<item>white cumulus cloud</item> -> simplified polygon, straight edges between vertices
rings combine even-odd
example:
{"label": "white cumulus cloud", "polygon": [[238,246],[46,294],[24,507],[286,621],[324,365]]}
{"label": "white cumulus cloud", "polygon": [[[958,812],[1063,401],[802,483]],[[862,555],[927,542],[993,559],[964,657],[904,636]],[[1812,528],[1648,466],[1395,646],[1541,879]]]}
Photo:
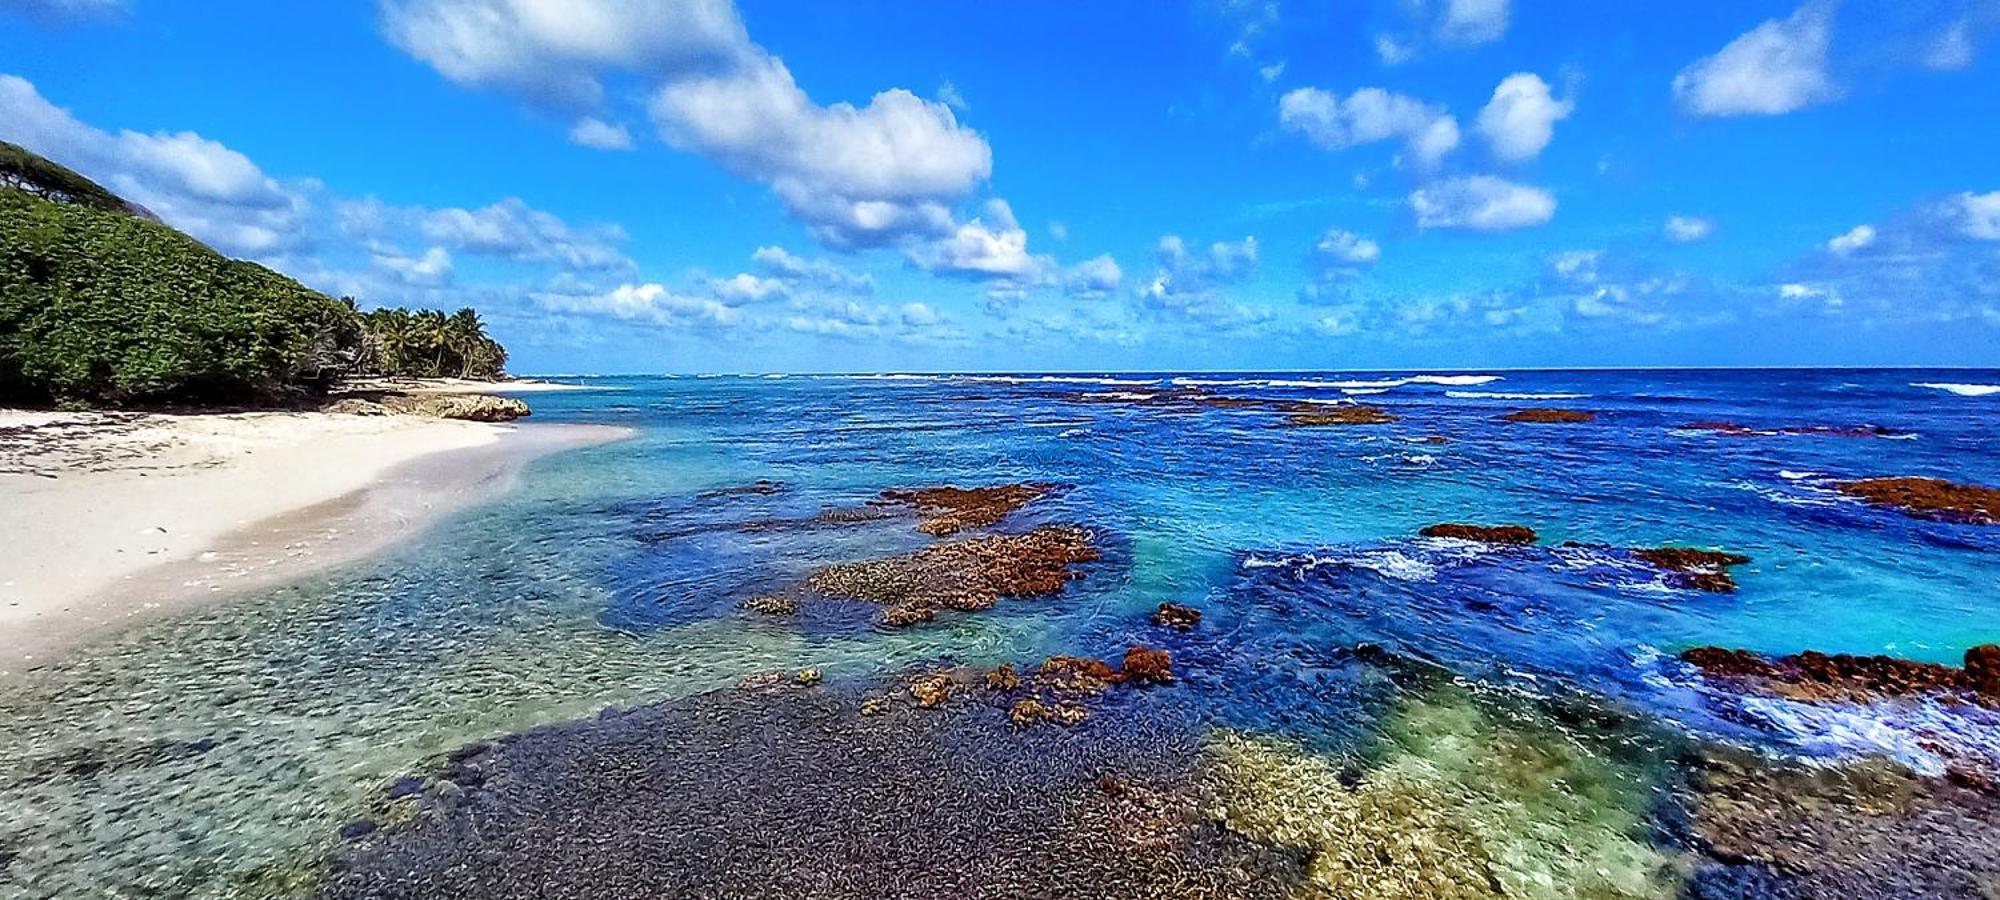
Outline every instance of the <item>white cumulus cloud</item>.
{"label": "white cumulus cloud", "polygon": [[1314,249],[1317,256],[1323,260],[1344,265],[1363,265],[1375,263],[1380,257],[1380,248],[1377,242],[1352,232],[1336,228],[1327,230],[1317,242]]}
{"label": "white cumulus cloud", "polygon": [[1437,24],[1437,36],[1448,43],[1481,44],[1497,40],[1505,34],[1511,13],[1509,0],[1445,0],[1443,13]]}
{"label": "white cumulus cloud", "polygon": [[310,205],[303,187],[285,185],[264,173],[244,154],[192,132],[107,132],[86,124],[43,98],[33,84],[16,76],[0,75],[0,136],[77,170],[158,215],[161,219],[229,254],[261,257],[280,253],[304,241]]}
{"label": "white cumulus cloud", "polygon": [[1433,183],[1412,193],[1409,199],[1419,228],[1458,228],[1489,232],[1512,230],[1546,223],[1553,217],[1557,204],[1553,195],[1545,189],[1515,183],[1493,176],[1479,175],[1454,178]]}
{"label": "white cumulus cloud", "polygon": [[1118,289],[1123,281],[1124,273],[1113,257],[1108,254],[1103,254],[1073,265],[1065,270],[1062,277],[1062,286],[1065,293],[1075,297],[1094,298],[1107,296]]}
{"label": "white cumulus cloud", "polygon": [[1533,159],[1551,142],[1555,123],[1568,117],[1574,109],[1573,101],[1554,99],[1548,84],[1536,74],[1516,73],[1502,80],[1476,120],[1476,128],[1487,140],[1495,156],[1501,159],[1515,161]]}
{"label": "white cumulus cloud", "polygon": [[1321,148],[1335,150],[1391,139],[1403,139],[1408,151],[1421,165],[1432,165],[1457,146],[1461,137],[1456,119],[1440,107],[1378,88],[1362,88],[1343,98],[1332,92],[1310,87],[1296,89],[1280,97],[1279,117],[1282,127],[1299,132]]}
{"label": "white cumulus cloud", "polygon": [[1690,64],[1671,83],[1677,104],[1686,113],[1699,116],[1777,115],[1838,98],[1840,92],[1827,70],[1833,27],[1833,10],[1830,0],[1811,0],[1787,18],[1768,20],[1730,42],[1721,51]]}
{"label": "white cumulus cloud", "polygon": [[1838,255],[1846,255],[1865,248],[1876,242],[1878,234],[1876,229],[1871,225],[1863,224],[1856,227],[1827,241],[1826,246],[1829,251]]}
{"label": "white cumulus cloud", "polygon": [[1978,240],[1992,241],[2000,239],[2000,190],[1984,194],[1962,193],[1955,200],[1958,210],[1960,230],[1966,236]]}

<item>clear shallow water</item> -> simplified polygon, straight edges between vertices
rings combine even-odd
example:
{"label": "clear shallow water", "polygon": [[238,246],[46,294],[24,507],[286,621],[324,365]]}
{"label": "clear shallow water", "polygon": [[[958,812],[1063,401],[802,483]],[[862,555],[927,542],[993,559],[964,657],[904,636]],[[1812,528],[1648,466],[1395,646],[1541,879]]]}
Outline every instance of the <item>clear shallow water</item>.
{"label": "clear shallow water", "polygon": [[[1967,647],[1997,638],[1996,530],[1912,520],[1845,500],[1826,488],[1833,479],[1908,474],[2000,485],[2000,446],[1991,441],[2000,372],[1757,372],[1275,375],[589,379],[600,391],[535,395],[536,419],[631,425],[637,437],[539,462],[518,494],[458,516],[406,550],[189,619],[142,629],[0,686],[0,852],[9,852],[0,897],[270,895],[309,887],[335,832],[395,778],[464,743],[622,705],[693,696],[759,672],[820,666],[831,683],[859,683],[940,660],[985,665],[1079,652],[1112,657],[1142,640],[1174,650],[1189,714],[1216,734],[1247,735],[1225,752],[1257,760],[1268,738],[1342,754],[1455,703],[1378,717],[1345,649],[1367,643],[1458,675],[1481,697],[1586,697],[1666,730],[1822,759],[1880,752],[1921,769],[1937,765],[1920,737],[1941,731],[2000,756],[1995,723],[1965,710],[1844,711],[1735,701],[1707,694],[1671,657],[1689,645],[1879,653],[1954,664]],[[927,542],[903,519],[846,528],[745,530],[742,524],[860,505],[886,487],[1050,480],[1076,486],[1003,523],[1081,522],[1098,531],[1107,554],[1059,599],[1006,601],[992,611],[887,633],[856,621],[774,622],[738,612],[737,601],[797,580],[818,565],[907,551]],[[1243,396],[1380,404],[1402,418],[1389,426],[1290,429],[1271,412],[1075,402],[1077,393],[1139,395],[1178,385]],[[1748,554],[1733,595],[1678,591],[1619,551],[1554,548],[1565,540],[1616,548],[1686,543]],[[1503,552],[1414,536],[1440,520],[1530,524],[1543,547]],[[1717,435],[1678,427],[1714,419],[1756,428],[1875,425],[1913,433],[1909,439]],[[1143,616],[1163,600],[1195,605],[1210,616],[1196,635],[1162,637]],[[1563,426],[1504,424],[1494,418],[1526,404],[1596,410],[1597,422]],[[706,494],[762,479],[783,484],[776,492]],[[1608,765],[1610,781],[1648,777],[1646,766]],[[1576,821],[1635,820],[1627,802],[1618,816],[1563,813]]]}

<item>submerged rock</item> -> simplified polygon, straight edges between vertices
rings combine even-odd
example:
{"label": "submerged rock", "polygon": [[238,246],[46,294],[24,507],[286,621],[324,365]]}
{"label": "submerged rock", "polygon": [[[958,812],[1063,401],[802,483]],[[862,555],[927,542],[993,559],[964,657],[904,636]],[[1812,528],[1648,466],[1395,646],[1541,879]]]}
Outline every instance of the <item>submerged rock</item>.
{"label": "submerged rock", "polygon": [[1801,436],[1848,437],[1854,438],[1901,437],[1910,433],[1882,426],[1869,425],[1849,426],[1787,426],[1775,428],[1761,429],[1729,421],[1696,421],[1680,426],[1681,430],[1706,432],[1723,436],[1740,437]]}
{"label": "submerged rock", "polygon": [[[838,688],[782,689],[771,692],[718,691],[542,728],[503,739],[481,758],[488,777],[480,786],[429,792],[412,818],[360,841],[333,845],[317,895],[358,900],[449,897],[552,900],[613,897],[798,898],[857,900],[884,898],[1276,898],[1296,896],[1302,869],[1298,853],[1215,826],[1196,813],[1200,743],[1194,735],[1132,715],[1104,728],[1016,728],[1002,710],[950,703],[928,711],[899,706],[861,717]],[[1126,789],[1109,793],[1099,782],[1108,775]]]}
{"label": "submerged rock", "polygon": [[1090,531],[1073,525],[1048,525],[1023,534],[996,534],[936,545],[895,557],[823,567],[810,575],[806,583],[807,589],[823,596],[874,603],[884,607],[880,622],[887,627],[900,627],[932,620],[940,610],[977,611],[991,608],[1002,597],[1048,596],[1061,592],[1069,581],[1081,575],[1071,566],[1101,558]]}
{"label": "submerged rock", "polygon": [[1481,525],[1452,523],[1442,523],[1424,527],[1419,533],[1422,537],[1451,538],[1488,543],[1511,545],[1532,545],[1539,540],[1538,536],[1530,527],[1518,525],[1485,526]]}
{"label": "submerged rock", "polygon": [[1202,616],[1201,612],[1194,608],[1170,602],[1163,602],[1149,618],[1153,624],[1185,632],[1190,631],[1198,625]]}
{"label": "submerged rock", "polygon": [[1504,421],[1518,423],[1532,423],[1553,424],[1590,422],[1596,418],[1596,413],[1578,410],[1554,408],[1529,408],[1516,411],[1500,417]]}
{"label": "submerged rock", "polygon": [[1812,650],[1773,659],[1747,650],[1704,646],[1682,652],[1679,658],[1700,670],[1704,676],[1736,691],[1780,697],[1803,702],[1870,702],[1886,698],[1929,695],[1970,700],[1976,698],[1989,705],[2000,706],[2000,690],[1993,690],[1991,660],[2000,654],[2000,647],[1984,645],[1967,652],[1967,669],[1878,655],[1826,654]]}
{"label": "submerged rock", "polygon": [[1738,588],[1729,572],[1728,567],[1750,563],[1750,557],[1726,552],[1683,547],[1635,548],[1634,556],[1656,567],[1672,574],[1670,581],[1674,586],[1719,593],[1733,592]]}
{"label": "submerged rock", "polygon": [[1170,654],[1165,650],[1135,646],[1128,649],[1123,659],[1121,667],[1122,680],[1135,684],[1166,684],[1174,681]]}
{"label": "submerged rock", "polygon": [[989,526],[1063,486],[1049,483],[1024,482],[997,486],[966,488],[947,486],[884,490],[881,495],[881,500],[913,507],[926,517],[918,526],[918,531],[935,536],[954,534],[966,528]]}
{"label": "submerged rock", "polygon": [[1926,778],[1885,762],[1871,761],[1832,767],[1801,766],[1713,750],[1699,758],[1687,803],[1696,837],[1711,856],[1730,864],[1762,866],[1775,875],[1776,896],[1827,898],[1989,897],[2000,869],[2000,797],[1944,778]]}
{"label": "submerged rock", "polygon": [[1837,490],[1875,505],[1896,508],[1913,517],[1960,523],[1988,525],[2000,524],[2000,489],[1949,482],[1943,479],[1923,477],[1891,477],[1855,480],[1836,484]]}
{"label": "submerged rock", "polygon": [[1396,421],[1396,417],[1377,407],[1362,405],[1346,406],[1318,406],[1308,411],[1292,412],[1286,419],[1286,425],[1298,427],[1387,424]]}

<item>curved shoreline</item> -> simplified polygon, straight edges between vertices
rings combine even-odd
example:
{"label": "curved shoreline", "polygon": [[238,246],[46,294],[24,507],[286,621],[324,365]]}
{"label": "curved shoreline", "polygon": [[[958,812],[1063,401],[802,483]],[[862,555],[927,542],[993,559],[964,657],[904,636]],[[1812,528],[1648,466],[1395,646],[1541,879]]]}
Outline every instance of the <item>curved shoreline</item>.
{"label": "curved shoreline", "polygon": [[155,465],[155,457],[187,454],[185,445],[116,447],[126,458],[102,466],[67,460],[53,472],[15,467],[0,477],[0,498],[9,509],[0,528],[0,677],[51,662],[75,647],[129,627],[186,613],[367,557],[417,535],[455,511],[511,491],[527,463],[555,452],[616,440],[632,432],[613,426],[570,424],[493,425],[435,420],[282,413],[227,417],[178,417],[162,426],[169,430],[218,423],[225,440],[201,433],[208,456]]}

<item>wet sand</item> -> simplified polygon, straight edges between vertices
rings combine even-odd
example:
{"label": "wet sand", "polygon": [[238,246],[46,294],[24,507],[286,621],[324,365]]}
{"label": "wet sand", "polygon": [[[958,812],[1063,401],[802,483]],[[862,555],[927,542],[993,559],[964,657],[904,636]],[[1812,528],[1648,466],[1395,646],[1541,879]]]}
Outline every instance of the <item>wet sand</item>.
{"label": "wet sand", "polygon": [[0,411],[0,604],[0,674],[45,662],[70,647],[134,623],[183,612],[250,589],[281,583],[373,553],[411,537],[455,509],[505,491],[526,462],[549,453],[619,437],[620,429],[566,425],[500,425],[412,418],[278,412],[190,415]]}

